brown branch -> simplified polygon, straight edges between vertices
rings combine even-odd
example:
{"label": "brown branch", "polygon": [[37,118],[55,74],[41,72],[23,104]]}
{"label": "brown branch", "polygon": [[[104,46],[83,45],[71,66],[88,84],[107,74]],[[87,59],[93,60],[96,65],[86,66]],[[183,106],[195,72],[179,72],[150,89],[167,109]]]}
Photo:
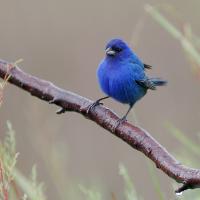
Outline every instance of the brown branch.
{"label": "brown branch", "polygon": [[24,72],[17,67],[9,68],[10,64],[6,61],[0,60],[0,77],[4,79],[8,74],[10,77],[8,81],[13,84],[30,93],[30,94],[48,102],[55,99],[54,103],[67,111],[73,111],[81,114],[87,118],[95,122],[102,127],[121,139],[127,143],[132,147],[140,151],[148,157],[155,163],[157,168],[161,169],[164,173],[178,182],[184,185],[175,191],[179,193],[187,189],[192,189],[200,187],[200,170],[196,169],[189,168],[181,164],[173,157],[146,131],[142,129],[132,125],[130,123],[126,122],[120,125],[115,129],[116,124],[119,117],[109,109],[103,106],[98,106],[94,109],[87,113],[87,109],[89,105],[94,102],[84,97],[80,96],[76,94],[62,89],[57,87],[50,82],[46,81],[30,75]]}

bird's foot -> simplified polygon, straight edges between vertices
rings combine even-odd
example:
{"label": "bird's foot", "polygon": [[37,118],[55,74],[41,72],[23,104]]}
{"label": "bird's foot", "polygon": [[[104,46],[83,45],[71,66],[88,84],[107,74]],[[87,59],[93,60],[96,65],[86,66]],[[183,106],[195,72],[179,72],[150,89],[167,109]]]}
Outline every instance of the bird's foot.
{"label": "bird's foot", "polygon": [[89,114],[89,112],[95,108],[95,107],[99,105],[103,105],[104,104],[99,101],[101,100],[98,100],[96,101],[90,105],[89,106],[87,109],[86,113]]}
{"label": "bird's foot", "polygon": [[117,120],[117,123],[115,125],[113,130],[116,131],[117,128],[122,124],[127,121],[126,116],[123,117]]}

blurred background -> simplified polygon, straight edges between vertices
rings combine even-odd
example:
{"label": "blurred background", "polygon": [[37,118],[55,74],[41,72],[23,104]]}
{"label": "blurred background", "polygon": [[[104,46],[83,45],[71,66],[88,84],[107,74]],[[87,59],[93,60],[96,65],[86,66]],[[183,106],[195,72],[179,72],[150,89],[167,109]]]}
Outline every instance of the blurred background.
{"label": "blurred background", "polygon": [[[199,43],[198,36],[200,32],[199,17],[199,1],[130,0],[123,1],[117,0],[86,1],[58,0],[29,1],[23,0],[13,1],[9,0],[5,1],[1,0],[0,15],[1,30],[0,35],[0,58],[5,60],[14,62],[21,57],[24,61],[18,65],[21,69],[33,75],[52,82],[60,87],[74,92],[93,100],[100,98],[104,95],[99,88],[96,77],[96,70],[99,63],[104,56],[105,43],[112,38],[119,37],[125,39],[145,63],[152,65],[153,69],[147,73],[151,76],[157,76],[168,80],[169,84],[155,91],[151,91],[139,102],[135,105],[134,110],[129,116],[130,121],[147,130],[172,154],[186,164],[195,167],[198,162],[199,155],[194,155],[194,162],[190,161],[192,157],[189,148],[193,146],[192,141],[199,142],[200,96],[199,88],[200,82],[199,75],[200,63],[195,52],[190,51],[192,46],[198,53]],[[56,115],[57,107],[44,102],[9,84],[4,93],[4,100],[1,110],[0,133],[1,141],[4,137],[7,129],[6,120],[10,120],[16,133],[16,149],[20,154],[17,160],[17,167],[25,176],[29,176],[32,166],[37,164],[38,180],[44,182],[46,198],[50,200],[57,199],[90,199],[86,194],[85,188],[93,188],[102,195],[101,199],[124,199],[124,181],[119,172],[120,162],[126,167],[137,194],[144,199],[176,199],[173,186],[174,182],[160,171],[156,169],[146,157],[92,122],[75,113],[66,113],[62,115]],[[112,109],[122,117],[128,107],[112,100],[106,100],[105,105]],[[170,23],[175,28],[174,32],[169,30]],[[168,20],[169,24],[161,21],[162,17]],[[183,195],[187,194],[191,195],[195,191],[187,191]],[[191,45],[187,48],[184,44],[185,40]],[[191,143],[187,143],[189,137]]]}

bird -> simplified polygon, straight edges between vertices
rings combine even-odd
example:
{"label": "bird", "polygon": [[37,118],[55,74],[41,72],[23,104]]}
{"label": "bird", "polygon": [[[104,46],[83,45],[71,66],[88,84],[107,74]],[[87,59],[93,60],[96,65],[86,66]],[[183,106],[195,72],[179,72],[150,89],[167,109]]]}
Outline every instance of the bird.
{"label": "bird", "polygon": [[97,73],[98,82],[102,91],[106,94],[106,96],[95,101],[89,108],[89,110],[100,104],[102,104],[101,101],[110,97],[119,102],[123,104],[128,104],[129,108],[122,118],[119,119],[119,123],[126,121],[127,116],[134,105],[138,101],[146,94],[148,90],[156,90],[157,86],[162,86],[167,84],[167,81],[160,78],[150,78],[146,75],[145,71],[153,68],[152,66],[144,63],[142,61],[133,51],[126,42],[119,38],[114,38],[109,41],[106,45],[105,52],[105,56],[98,66]]}

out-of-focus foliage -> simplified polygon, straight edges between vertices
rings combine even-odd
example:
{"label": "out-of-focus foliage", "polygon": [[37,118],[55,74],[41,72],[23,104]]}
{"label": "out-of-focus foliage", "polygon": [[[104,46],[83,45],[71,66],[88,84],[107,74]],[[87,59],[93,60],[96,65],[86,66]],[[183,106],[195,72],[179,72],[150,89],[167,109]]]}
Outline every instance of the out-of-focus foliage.
{"label": "out-of-focus foliage", "polygon": [[14,179],[13,175],[13,171],[15,166],[18,153],[15,152],[15,145],[14,132],[10,123],[8,121],[7,123],[8,129],[7,136],[4,141],[0,143],[0,193],[1,199],[7,200],[10,193],[13,193],[11,189],[12,188],[12,184]]}
{"label": "out-of-focus foliage", "polygon": [[43,192],[43,184],[37,182],[37,174],[36,169],[37,168],[33,167],[30,178],[27,178],[23,175],[21,173],[16,167],[17,158],[19,154],[19,153],[16,152],[15,133],[10,122],[7,122],[7,124],[8,130],[6,135],[4,141],[0,142],[0,196],[2,200],[28,199],[35,200],[46,200],[45,196]]}
{"label": "out-of-focus foliage", "polygon": [[[123,199],[128,200],[142,200],[143,198],[138,195],[136,191],[133,183],[132,178],[128,173],[128,171],[125,166],[121,163],[119,165],[119,175],[121,175],[123,179],[124,183],[124,195]],[[85,195],[86,198],[84,199],[93,200],[103,200],[102,194],[100,193],[98,189],[93,186],[89,189],[84,186],[79,184],[79,188],[81,192]],[[112,200],[117,200],[118,198],[114,195],[116,194],[112,193]]]}
{"label": "out-of-focus foliage", "polygon": [[103,199],[101,193],[95,189],[94,188],[90,189],[88,189],[84,186],[83,185],[79,185],[79,187],[80,191],[84,194],[86,198],[84,199],[93,200],[101,200]]}
{"label": "out-of-focus foliage", "polygon": [[152,182],[156,192],[157,196],[159,200],[164,200],[166,199],[164,193],[162,191],[159,180],[155,173],[154,168],[154,167],[150,161],[148,161],[147,164],[149,171],[149,173],[151,177]]}
{"label": "out-of-focus foliage", "polygon": [[200,75],[200,56],[199,47],[200,47],[199,43],[200,39],[193,33],[191,26],[187,23],[184,24],[184,32],[182,32],[171,23],[159,10],[152,6],[147,4],[145,7],[146,12],[150,14],[154,20],[160,24],[167,32],[180,42],[181,45],[185,53],[187,58],[190,60],[192,67],[193,71],[198,75],[198,78]]}
{"label": "out-of-focus foliage", "polygon": [[[10,122],[7,123],[8,130],[4,141],[0,143],[0,199],[5,200],[10,200],[8,199],[16,200],[20,198],[24,200],[26,199],[37,200],[46,200],[43,190],[43,183],[38,183],[37,178],[37,173],[36,168],[37,167],[33,166],[30,178],[26,178],[16,167],[17,158],[20,153],[16,153],[16,144],[15,140],[14,131]],[[199,156],[200,151],[199,146],[179,130],[174,126],[168,122],[167,127],[172,136],[181,142],[182,148],[176,153],[176,157],[180,160],[186,164],[195,166],[200,167],[195,156]],[[123,164],[119,164],[119,173],[122,177],[125,185],[124,190],[124,198],[127,200],[142,200],[142,197],[139,196],[136,191],[134,185],[132,181],[132,177],[130,177],[126,168]],[[76,184],[72,186],[76,188],[76,193],[79,189],[80,195],[67,194],[65,195],[75,199],[81,199],[81,195],[82,199],[93,200],[103,200],[103,195],[98,188],[94,186],[87,188],[82,184]],[[158,179],[155,173],[155,170],[152,164],[148,164],[149,170],[152,180],[154,186],[157,193],[158,199],[162,200],[166,199],[164,194],[161,190],[160,184]],[[193,190],[192,192],[186,192],[182,195],[181,199],[187,200],[189,199],[200,200],[199,196],[198,191]],[[111,198],[113,200],[117,200],[117,197],[113,194]],[[174,184],[174,188],[178,186]],[[83,197],[81,193],[84,195]]]}
{"label": "out-of-focus foliage", "polygon": [[200,146],[193,141],[181,131],[177,128],[171,124],[169,123],[168,122],[167,127],[172,135],[184,146],[184,149],[197,156],[199,156],[200,154]]}
{"label": "out-of-focus foliage", "polygon": [[125,185],[124,193],[125,195],[126,200],[137,200],[142,198],[139,198],[135,190],[134,185],[132,181],[132,179],[129,175],[127,170],[123,164],[120,164],[119,167],[119,174],[123,177]]}
{"label": "out-of-focus foliage", "polygon": [[[33,166],[30,177],[28,178],[23,175],[16,167],[17,160],[19,153],[16,153],[15,133],[10,122],[7,122],[8,131],[5,138],[3,142],[0,142],[0,199],[5,200],[11,200],[9,199],[15,200],[20,199],[27,200],[25,199],[38,200],[45,200],[46,198],[44,194],[44,190],[43,183],[38,183],[37,176],[36,166]],[[93,186],[89,189],[84,186],[85,185],[79,184],[75,184],[73,190],[78,192],[78,188],[81,196],[77,195],[70,194],[70,190],[68,189],[69,194],[66,194],[66,197],[70,197],[74,199],[84,199],[81,194],[82,193],[85,197],[85,199],[92,200],[103,200],[102,194],[98,189]],[[132,182],[131,178],[128,174],[127,170],[123,164],[119,164],[119,173],[123,178],[125,185],[124,194],[126,200],[141,200],[136,193],[133,182]],[[111,199],[116,200],[117,199],[113,193]]]}

